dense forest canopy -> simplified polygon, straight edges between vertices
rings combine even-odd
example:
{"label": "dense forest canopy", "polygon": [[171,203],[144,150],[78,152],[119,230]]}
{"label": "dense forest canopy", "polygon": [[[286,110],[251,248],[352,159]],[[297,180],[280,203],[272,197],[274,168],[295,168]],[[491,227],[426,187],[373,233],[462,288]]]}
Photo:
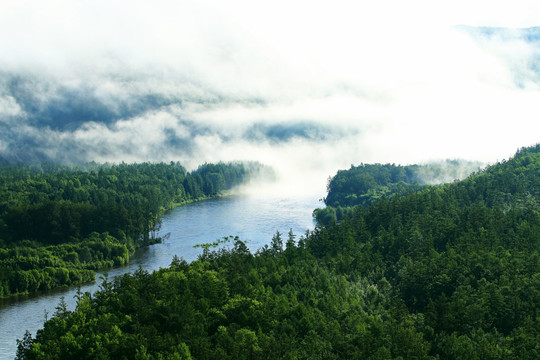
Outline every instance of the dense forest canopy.
{"label": "dense forest canopy", "polygon": [[156,234],[160,226],[160,218],[164,211],[184,203],[216,196],[245,182],[252,176],[263,170],[263,166],[257,163],[233,163],[205,164],[189,173],[178,162],[169,164],[159,163],[121,164],[116,165],[91,163],[73,166],[46,164],[38,166],[0,166],[0,270],[0,296],[4,296],[49,289],[59,286],[77,284],[94,279],[96,269],[126,264],[136,248],[159,241]]}
{"label": "dense forest canopy", "polygon": [[361,164],[357,166],[351,165],[350,169],[338,171],[336,175],[328,179],[327,189],[328,195],[323,199],[326,207],[313,210],[313,217],[320,224],[327,225],[334,221],[339,221],[353,212],[354,205],[368,206],[386,197],[401,196],[409,192],[422,190],[431,185],[454,181],[458,179],[462,179],[481,168],[482,163],[462,160],[447,160],[441,162],[437,162],[420,165],[410,165],[404,166],[392,164]]}
{"label": "dense forest canopy", "polygon": [[520,150],[512,159],[493,165],[461,181],[383,199],[369,206],[357,208],[340,222],[318,227],[297,238],[291,231],[288,235],[276,233],[269,245],[252,254],[238,237],[229,248],[213,251],[208,246],[198,260],[189,264],[175,257],[169,268],[150,273],[141,270],[104,283],[97,294],[80,294],[77,308],[71,313],[61,302],[55,314],[33,338],[29,333],[19,342],[18,359],[417,359],[539,359],[540,352],[540,149],[538,145]]}

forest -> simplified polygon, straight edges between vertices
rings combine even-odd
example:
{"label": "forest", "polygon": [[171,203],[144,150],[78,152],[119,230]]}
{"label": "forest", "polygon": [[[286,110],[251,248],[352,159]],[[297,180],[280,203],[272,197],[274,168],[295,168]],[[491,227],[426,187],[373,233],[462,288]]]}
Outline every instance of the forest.
{"label": "forest", "polygon": [[473,161],[457,160],[447,160],[439,162],[435,162],[419,165],[371,164],[361,164],[357,166],[351,165],[349,170],[339,170],[336,175],[328,179],[327,190],[327,196],[323,199],[326,207],[314,209],[313,217],[319,224],[327,225],[333,222],[338,222],[351,214],[357,205],[368,206],[384,198],[389,198],[393,196],[402,196],[409,192],[419,191],[430,185],[445,183],[464,178],[482,167],[482,163]]}
{"label": "forest", "polygon": [[463,180],[382,198],[368,206],[357,206],[340,221],[318,226],[302,235],[276,233],[268,245],[252,254],[240,238],[226,238],[230,245],[224,248],[205,247],[200,258],[190,264],[175,256],[169,268],[150,273],[142,270],[103,282],[99,292],[79,294],[77,308],[71,312],[61,301],[55,313],[34,336],[28,333],[18,343],[17,359],[408,359],[540,359],[540,145],[519,149],[512,158],[478,171]]}
{"label": "forest", "polygon": [[0,172],[0,297],[4,297],[64,286],[75,285],[94,280],[95,270],[126,264],[136,248],[161,241],[157,235],[160,225],[160,217],[167,210],[185,203],[217,196],[248,180],[250,176],[262,170],[262,165],[254,163],[203,164],[196,171],[189,172],[177,162],[168,164],[158,163],[124,164],[113,165],[93,163],[69,166],[46,164],[39,166],[1,166]]}

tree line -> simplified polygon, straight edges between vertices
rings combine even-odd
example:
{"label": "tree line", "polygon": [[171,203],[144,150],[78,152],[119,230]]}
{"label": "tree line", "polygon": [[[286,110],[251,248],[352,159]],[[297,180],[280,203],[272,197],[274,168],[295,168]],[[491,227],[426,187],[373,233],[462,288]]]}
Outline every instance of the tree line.
{"label": "tree line", "polygon": [[384,198],[389,198],[395,196],[402,196],[410,192],[419,191],[431,185],[454,181],[465,177],[481,167],[481,163],[477,162],[461,160],[446,160],[441,162],[437,162],[420,165],[409,165],[405,166],[392,164],[361,164],[357,166],[351,165],[350,169],[340,170],[332,177],[328,178],[327,189],[327,196],[323,199],[326,207],[315,209],[312,217],[320,224],[327,225],[332,222],[339,221],[352,213],[354,207],[358,205],[368,206]]}
{"label": "tree line", "polygon": [[0,275],[0,297],[53,288],[57,286],[79,284],[93,279],[96,269],[126,264],[136,248],[160,241],[156,236],[160,223],[160,218],[164,211],[188,202],[217,196],[247,180],[250,175],[263,167],[255,163],[203,164],[196,171],[188,172],[178,163],[166,163],[120,164],[116,165],[91,163],[77,166],[67,166],[48,164],[37,166],[0,166]]}

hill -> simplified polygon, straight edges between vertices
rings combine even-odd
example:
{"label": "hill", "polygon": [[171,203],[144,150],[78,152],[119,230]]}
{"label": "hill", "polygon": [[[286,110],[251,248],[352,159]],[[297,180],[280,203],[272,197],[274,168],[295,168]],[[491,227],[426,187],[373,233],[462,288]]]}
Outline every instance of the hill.
{"label": "hill", "polygon": [[347,170],[339,170],[335,176],[329,178],[327,188],[328,193],[324,200],[326,207],[321,209],[314,209],[313,216],[318,224],[327,225],[334,221],[340,221],[346,216],[352,213],[354,206],[367,206],[375,203],[383,198],[389,198],[395,196],[401,196],[414,191],[419,191],[431,185],[445,183],[464,178],[480,168],[482,164],[478,162],[459,160],[448,160],[420,165],[410,165],[404,166],[392,164],[361,164],[357,166],[352,166]]}

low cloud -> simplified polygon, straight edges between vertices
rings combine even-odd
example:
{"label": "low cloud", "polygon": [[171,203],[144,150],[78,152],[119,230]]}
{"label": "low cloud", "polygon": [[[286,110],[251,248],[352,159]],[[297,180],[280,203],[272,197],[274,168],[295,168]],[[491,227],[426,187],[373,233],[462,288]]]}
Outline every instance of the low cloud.
{"label": "low cloud", "polygon": [[505,64],[511,73],[513,82],[520,88],[538,90],[540,82],[540,27],[520,28],[479,27],[463,26],[458,26],[457,28],[467,33],[484,49],[488,52],[503,60]]}
{"label": "low cloud", "polygon": [[89,3],[64,0],[46,3],[31,0],[0,5],[0,123],[0,162],[181,161],[190,169],[206,161],[257,160],[276,166],[280,174],[293,180],[297,174],[321,173],[312,176],[323,180],[338,169],[362,162],[389,162],[405,164],[447,158],[493,161],[510,156],[517,148],[539,142],[540,125],[537,101],[540,92],[540,32],[529,15],[538,4],[521,0],[511,5],[480,1],[482,6],[460,0],[445,8],[428,1],[385,1],[370,5],[346,1],[331,3],[278,1],[263,5],[250,2],[164,1],[152,5],[144,1],[101,1]]}

